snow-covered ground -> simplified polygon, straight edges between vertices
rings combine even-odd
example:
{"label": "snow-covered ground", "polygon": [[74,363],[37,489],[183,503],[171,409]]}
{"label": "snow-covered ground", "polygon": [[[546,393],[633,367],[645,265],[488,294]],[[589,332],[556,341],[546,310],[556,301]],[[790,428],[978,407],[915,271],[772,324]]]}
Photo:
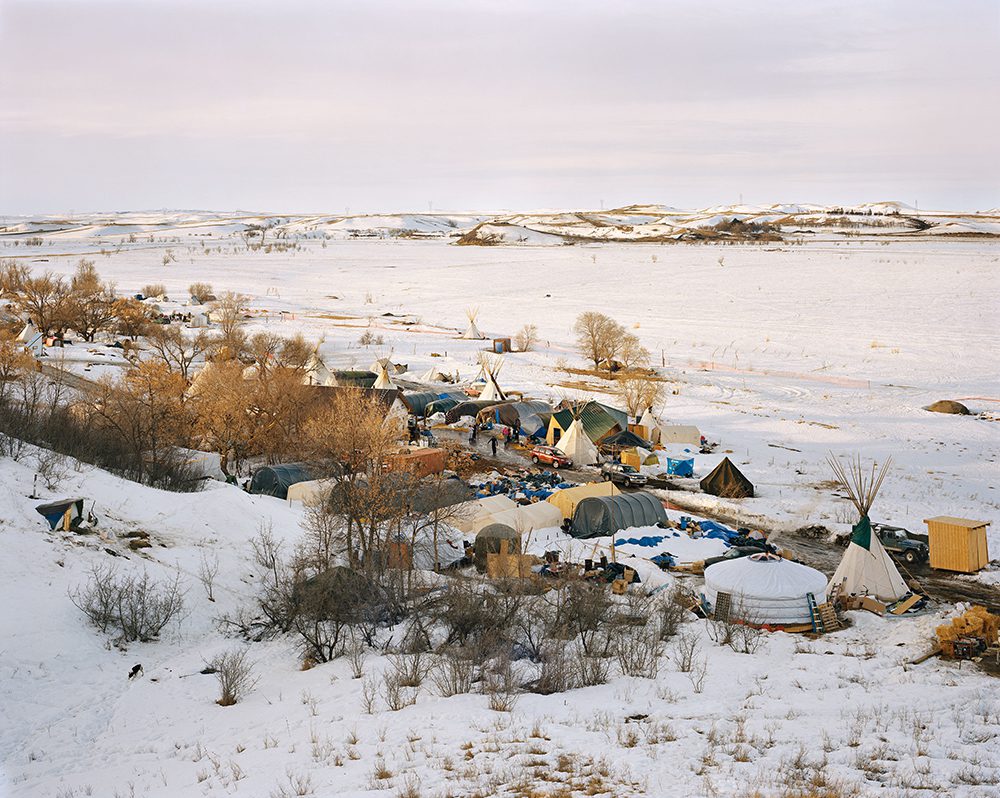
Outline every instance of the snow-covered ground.
{"label": "snow-covered ground", "polygon": [[[49,533],[29,498],[35,467],[29,458],[0,462],[0,607],[0,747],[4,762],[0,792],[19,796],[295,794],[292,781],[308,778],[316,795],[538,795],[514,788],[521,777],[542,771],[561,781],[600,779],[614,795],[749,795],[778,772],[819,770],[879,795],[988,794],[1000,776],[1000,707],[993,680],[969,668],[935,660],[909,667],[949,608],[916,618],[884,619],[853,612],[853,627],[816,641],[771,634],[754,655],[714,645],[698,622],[690,625],[707,669],[703,685],[678,669],[669,645],[655,680],[619,677],[607,685],[547,696],[522,694],[510,714],[491,711],[483,695],[440,698],[429,684],[419,688],[416,704],[392,713],[379,698],[375,715],[362,711],[362,687],[342,660],[301,672],[290,642],[261,643],[251,647],[261,681],[244,703],[218,708],[215,680],[197,673],[214,654],[233,645],[216,630],[212,618],[245,602],[254,589],[247,542],[263,522],[289,543],[299,535],[300,510],[220,484],[198,495],[169,494],[127,483],[87,467],[67,472],[52,495],[82,495],[95,501],[110,542]],[[489,335],[513,335],[524,323],[538,325],[541,341],[535,352],[507,355],[500,384],[538,397],[591,396],[613,402],[605,381],[561,369],[585,366],[573,345],[572,320],[585,309],[605,311],[638,335],[671,383],[660,418],[697,426],[720,446],[714,455],[694,458],[700,478],[727,453],[758,488],[758,498],[734,503],[709,497],[705,503],[787,526],[848,523],[854,512],[831,492],[824,457],[830,451],[896,462],[872,515],[923,532],[922,518],[942,514],[988,519],[992,553],[1000,549],[1000,248],[988,240],[832,241],[799,246],[593,245],[567,247],[455,247],[443,241],[287,239],[288,251],[249,251],[236,228],[117,246],[106,231],[47,236],[41,246],[0,246],[0,254],[67,274],[86,256],[126,294],[155,281],[175,300],[196,280],[251,295],[256,316],[250,327],[318,339],[329,367],[366,367],[379,354],[409,364],[411,378],[431,367],[472,377],[481,343],[457,340],[468,306],[479,306],[478,326]],[[118,651],[87,625],[66,594],[126,531],[148,529],[156,545],[115,563],[164,576],[179,567],[187,587],[188,615],[159,641]],[[220,559],[215,602],[208,602],[196,575],[202,552]],[[980,416],[930,414],[921,408],[938,399],[958,399]],[[384,346],[364,348],[356,342],[367,327],[384,338]],[[365,667],[370,679],[387,667],[386,658],[372,655]],[[129,682],[127,670],[140,661],[146,675]],[[177,260],[163,266],[167,247]]]}

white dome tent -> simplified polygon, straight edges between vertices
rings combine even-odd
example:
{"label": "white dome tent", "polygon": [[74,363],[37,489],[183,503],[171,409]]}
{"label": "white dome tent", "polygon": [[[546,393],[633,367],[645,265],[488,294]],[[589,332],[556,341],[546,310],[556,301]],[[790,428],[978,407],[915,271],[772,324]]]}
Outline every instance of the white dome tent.
{"label": "white dome tent", "polygon": [[714,612],[721,594],[729,597],[729,618],[757,625],[794,625],[812,623],[809,593],[817,604],[825,603],[827,579],[824,574],[812,568],[771,554],[762,553],[716,563],[706,569],[703,599]]}

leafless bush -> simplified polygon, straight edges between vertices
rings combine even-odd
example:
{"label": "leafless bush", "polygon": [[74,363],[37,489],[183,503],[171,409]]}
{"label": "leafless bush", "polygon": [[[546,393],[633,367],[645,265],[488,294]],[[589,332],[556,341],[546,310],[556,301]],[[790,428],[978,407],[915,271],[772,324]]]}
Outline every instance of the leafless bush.
{"label": "leafless bush", "polygon": [[44,483],[47,490],[53,491],[57,489],[69,473],[70,469],[68,458],[62,453],[43,448],[39,448],[36,453],[36,465],[37,473]]}
{"label": "leafless bush", "polygon": [[405,686],[402,682],[401,674],[393,668],[388,668],[383,675],[383,696],[389,711],[398,711],[416,702],[416,691]]}
{"label": "leafless bush", "polygon": [[483,681],[482,690],[488,696],[490,709],[499,712],[511,712],[516,702],[518,690],[515,677],[509,660],[503,659],[498,662],[497,667],[488,671]]}
{"label": "leafless bush", "polygon": [[155,297],[166,296],[167,292],[165,285],[159,283],[145,284],[141,289],[140,292],[146,298]]}
{"label": "leafless bush", "polygon": [[538,677],[531,686],[532,692],[543,694],[550,694],[562,692],[577,686],[577,675],[570,659],[567,642],[558,640],[546,641],[541,650],[541,669]]}
{"label": "leafless bush", "polygon": [[501,592],[490,586],[477,586],[461,583],[452,583],[430,614],[447,630],[446,643],[469,647],[480,661],[485,661],[500,653],[509,657],[512,645],[514,623],[523,610],[523,596],[515,591]]}
{"label": "leafless bush", "polygon": [[363,346],[372,346],[370,345],[380,346],[384,344],[384,340],[383,336],[374,334],[370,329],[366,329],[358,339],[358,343]]}
{"label": "leafless bush", "polygon": [[215,702],[222,706],[230,706],[235,704],[254,688],[259,678],[253,675],[253,663],[248,660],[248,649],[244,647],[226,652],[217,656],[208,664],[214,671],[220,687],[220,698]]}
{"label": "leafless bush", "polygon": [[350,664],[353,678],[358,679],[362,678],[367,654],[367,648],[361,640],[357,639],[352,636],[352,639],[346,650],[348,660]]}
{"label": "leafless bush", "polygon": [[686,632],[676,636],[672,657],[679,671],[683,673],[688,673],[691,671],[695,656],[699,646],[699,639],[697,635],[691,632]]}
{"label": "leafless bush", "polygon": [[643,625],[618,625],[612,636],[613,649],[623,675],[645,678],[655,678],[658,666],[660,645],[660,631],[654,623]]}
{"label": "leafless bush", "polygon": [[440,695],[444,697],[448,697],[471,692],[473,682],[475,674],[475,665],[463,649],[457,648],[447,648],[439,661],[436,668],[431,672],[431,678]]}
{"label": "leafless bush", "polygon": [[584,686],[592,686],[606,684],[610,674],[610,660],[603,656],[590,656],[586,654],[581,646],[576,646],[576,667],[580,684]]}
{"label": "leafless bush", "polygon": [[687,675],[692,684],[693,690],[696,694],[702,693],[708,668],[708,661],[707,657],[700,657],[693,660]]}
{"label": "leafless bush", "polygon": [[679,587],[675,585],[663,594],[656,605],[658,626],[661,639],[668,640],[678,633],[681,626],[687,619],[690,613],[686,605],[688,593]]}
{"label": "leafless bush", "polygon": [[553,622],[553,631],[555,635],[564,639],[578,637],[585,654],[592,656],[606,653],[607,639],[604,628],[611,615],[612,603],[604,586],[575,580],[559,591],[559,603],[556,609],[556,616]]}
{"label": "leafless bush", "polygon": [[148,641],[156,638],[171,620],[178,617],[183,609],[183,592],[178,574],[171,582],[155,582],[145,570],[139,575],[132,574],[120,575],[113,565],[97,565],[92,568],[87,583],[70,592],[71,600],[101,632],[118,631],[123,642]]}
{"label": "leafless bush", "polygon": [[314,789],[311,780],[311,776],[307,773],[295,773],[290,770],[286,772],[286,779],[278,783],[275,788],[270,794],[270,798],[299,798],[302,796],[313,795]]}
{"label": "leafless bush", "polygon": [[209,601],[214,602],[214,582],[219,570],[219,560],[217,555],[213,552],[210,558],[205,552],[202,552],[199,563],[198,572],[198,576],[204,588]]}
{"label": "leafless bush", "polygon": [[399,654],[390,658],[390,667],[394,672],[395,677],[401,686],[417,688],[421,685],[429,672],[432,664],[424,654],[418,652],[411,654]]}

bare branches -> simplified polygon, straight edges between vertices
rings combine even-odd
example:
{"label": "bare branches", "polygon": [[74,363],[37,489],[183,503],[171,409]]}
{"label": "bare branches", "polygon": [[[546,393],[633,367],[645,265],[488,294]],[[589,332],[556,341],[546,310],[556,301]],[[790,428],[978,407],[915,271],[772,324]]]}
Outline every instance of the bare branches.
{"label": "bare branches", "polygon": [[838,457],[831,453],[827,459],[835,478],[863,518],[867,516],[871,507],[881,488],[884,480],[891,467],[892,459],[888,457],[880,467],[876,461],[872,461],[870,471],[864,467],[859,453],[845,466]]}

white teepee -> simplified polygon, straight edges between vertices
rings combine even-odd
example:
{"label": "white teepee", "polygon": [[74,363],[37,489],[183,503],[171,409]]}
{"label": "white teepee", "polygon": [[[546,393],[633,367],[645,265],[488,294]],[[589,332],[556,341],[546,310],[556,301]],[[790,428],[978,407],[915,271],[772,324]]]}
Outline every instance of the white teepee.
{"label": "white teepee", "polygon": [[828,586],[828,594],[835,588],[839,589],[841,595],[870,595],[883,602],[891,603],[899,600],[910,592],[893,561],[872,529],[868,514],[871,506],[881,486],[889,466],[888,460],[880,470],[873,464],[870,474],[864,471],[859,457],[846,468],[835,458],[831,456],[829,462],[836,478],[862,516],[854,527],[851,541]]}
{"label": "white teepee", "polygon": [[652,412],[652,408],[647,407],[638,423],[647,430],[650,442],[656,444],[660,443],[661,436],[660,431],[659,424]]}
{"label": "white teepee", "polygon": [[305,366],[303,383],[310,385],[331,386],[336,384],[334,376],[325,364],[319,355],[317,346],[310,355]]}
{"label": "white teepee", "polygon": [[598,450],[584,429],[580,419],[577,415],[573,420],[569,428],[565,430],[556,444],[556,448],[570,458],[575,466],[595,464],[599,458]]}
{"label": "white teepee", "polygon": [[388,367],[384,364],[380,366],[377,379],[372,387],[376,389],[391,390],[395,389],[397,386],[390,380],[388,372]]}
{"label": "white teepee", "polygon": [[487,337],[477,328],[476,319],[478,316],[478,308],[472,307],[467,310],[467,315],[469,322],[468,327],[461,337],[462,339],[477,340],[482,340]]}
{"label": "white teepee", "polygon": [[481,359],[481,364],[486,376],[486,386],[481,393],[479,397],[480,400],[496,401],[503,401],[506,397],[499,385],[497,381],[497,376],[503,363],[503,358],[497,358],[491,361],[485,354]]}
{"label": "white teepee", "polygon": [[29,319],[20,333],[17,339],[24,347],[27,352],[36,357],[39,357],[45,354],[44,337],[31,320]]}

